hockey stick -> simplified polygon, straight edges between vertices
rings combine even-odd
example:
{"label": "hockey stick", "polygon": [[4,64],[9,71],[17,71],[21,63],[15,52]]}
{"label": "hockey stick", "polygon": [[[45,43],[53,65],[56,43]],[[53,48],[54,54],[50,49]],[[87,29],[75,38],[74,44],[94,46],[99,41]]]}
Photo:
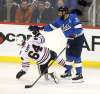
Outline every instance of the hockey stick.
{"label": "hockey stick", "polygon": [[37,82],[44,74],[47,69],[55,62],[56,59],[57,61],[58,58],[66,48],[67,47],[63,48],[63,49],[59,54],[55,60],[50,63],[50,65],[46,68],[42,74],[40,74],[40,76],[32,83],[34,84],[29,85],[25,85],[25,88],[30,88],[34,86]]}

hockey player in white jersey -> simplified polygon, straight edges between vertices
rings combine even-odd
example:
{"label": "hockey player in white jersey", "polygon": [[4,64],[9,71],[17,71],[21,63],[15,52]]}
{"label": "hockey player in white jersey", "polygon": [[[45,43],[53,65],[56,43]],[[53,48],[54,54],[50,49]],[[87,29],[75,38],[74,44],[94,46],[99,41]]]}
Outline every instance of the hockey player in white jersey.
{"label": "hockey player in white jersey", "polygon": [[[46,79],[48,79],[48,75],[49,75],[53,78],[55,82],[57,82],[56,75],[55,77],[54,72],[52,73],[48,73],[48,65],[50,61],[55,59],[57,58],[57,54],[55,52],[44,46],[43,47],[43,43],[45,43],[45,38],[41,35],[43,34],[39,33],[38,27],[37,29],[33,30],[32,32],[34,36],[25,43],[25,41],[22,43],[24,44],[21,49],[20,54],[22,61],[22,69],[17,73],[16,78],[18,79],[25,74],[26,74],[27,70],[28,70],[30,65],[29,62],[29,58],[31,58],[36,61],[40,68],[40,73],[43,73],[44,74]],[[57,62],[62,66],[66,65],[65,64],[65,61],[63,59],[59,58],[58,57]],[[29,29],[30,31],[30,26]]]}

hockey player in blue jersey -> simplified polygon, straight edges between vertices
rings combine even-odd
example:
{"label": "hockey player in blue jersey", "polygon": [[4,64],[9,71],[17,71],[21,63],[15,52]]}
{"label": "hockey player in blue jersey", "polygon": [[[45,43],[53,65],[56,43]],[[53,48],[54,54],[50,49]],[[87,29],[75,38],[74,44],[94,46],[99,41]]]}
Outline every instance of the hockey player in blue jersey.
{"label": "hockey player in blue jersey", "polygon": [[[73,63],[74,61],[76,71],[76,75],[73,79],[72,77],[72,80],[77,81],[79,81],[83,79],[82,70],[82,64],[81,57],[82,47],[85,39],[83,31],[82,25],[76,14],[69,13],[68,8],[66,7],[60,7],[58,10],[58,14],[59,18],[58,18],[51,24],[49,24],[45,26],[42,27],[36,26],[40,29],[44,29],[45,32],[49,32],[52,31],[57,28],[61,28],[63,33],[64,34],[66,38],[68,38],[67,42],[66,53],[66,62],[67,62],[65,66],[66,70],[64,74],[60,76],[63,78],[70,77],[72,76],[71,72]],[[34,29],[35,28],[34,26],[30,26],[30,29]]]}

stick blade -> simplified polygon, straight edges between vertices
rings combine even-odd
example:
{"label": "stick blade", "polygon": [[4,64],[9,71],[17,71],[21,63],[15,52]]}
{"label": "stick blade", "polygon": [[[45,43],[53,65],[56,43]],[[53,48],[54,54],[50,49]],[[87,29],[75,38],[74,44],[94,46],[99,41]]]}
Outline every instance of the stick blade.
{"label": "stick blade", "polygon": [[31,88],[33,86],[31,85],[25,85],[25,88]]}

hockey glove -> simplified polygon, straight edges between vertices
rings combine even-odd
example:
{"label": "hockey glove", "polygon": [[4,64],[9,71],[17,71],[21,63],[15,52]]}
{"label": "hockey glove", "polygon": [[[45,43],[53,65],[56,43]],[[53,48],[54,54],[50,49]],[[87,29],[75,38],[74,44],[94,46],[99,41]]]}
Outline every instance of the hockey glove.
{"label": "hockey glove", "polygon": [[39,27],[37,26],[30,26],[29,25],[28,30],[33,31],[39,31]]}
{"label": "hockey glove", "polygon": [[35,26],[31,26],[31,25],[27,28],[31,31],[38,31],[43,29],[44,27]]}

